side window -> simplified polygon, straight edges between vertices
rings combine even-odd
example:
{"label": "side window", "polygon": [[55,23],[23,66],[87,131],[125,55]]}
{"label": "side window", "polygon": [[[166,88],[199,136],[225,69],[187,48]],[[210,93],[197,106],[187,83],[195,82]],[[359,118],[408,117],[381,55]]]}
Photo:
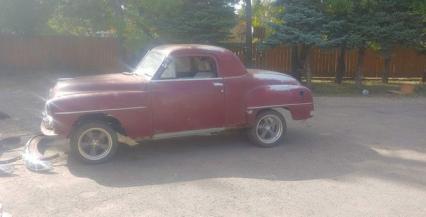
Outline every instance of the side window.
{"label": "side window", "polygon": [[196,57],[192,60],[194,60],[194,65],[196,73],[194,74],[194,78],[213,78],[218,77],[217,74],[216,64],[214,60],[210,57]]}
{"label": "side window", "polygon": [[170,62],[164,70],[159,77],[160,80],[179,79],[194,79],[213,78],[217,77],[217,70],[216,63],[213,58],[209,57],[201,56],[183,56],[181,57],[172,57]]}

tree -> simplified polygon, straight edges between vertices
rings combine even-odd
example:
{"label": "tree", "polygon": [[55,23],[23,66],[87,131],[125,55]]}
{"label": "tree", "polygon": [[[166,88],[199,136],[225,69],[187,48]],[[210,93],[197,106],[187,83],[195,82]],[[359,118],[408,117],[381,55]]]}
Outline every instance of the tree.
{"label": "tree", "polygon": [[251,0],[245,0],[245,14],[246,20],[245,18],[246,24],[246,33],[245,56],[245,62],[248,67],[250,67],[252,66],[253,56],[253,44],[252,25],[252,5]]}
{"label": "tree", "polygon": [[271,24],[273,31],[272,35],[264,42],[269,45],[288,44],[296,45],[301,48],[301,54],[300,63],[303,67],[308,85],[311,85],[312,74],[310,65],[311,53],[313,46],[325,46],[327,43],[324,33],[324,26],[326,23],[326,18],[323,9],[322,3],[320,1],[312,0],[279,0],[277,2],[278,6],[284,6],[284,9],[282,13],[278,14],[278,19],[282,21],[281,24]]}
{"label": "tree", "polygon": [[108,1],[104,0],[58,0],[53,12],[50,17],[48,24],[55,32],[61,34],[78,35],[93,36],[102,31],[110,31],[114,28],[112,25],[112,9],[110,6]]}
{"label": "tree", "polygon": [[424,17],[417,15],[412,7],[413,2],[404,0],[376,0],[371,14],[370,25],[370,35],[372,41],[381,54],[384,60],[384,68],[382,78],[383,83],[388,83],[391,58],[392,53],[395,47],[400,46],[415,46],[419,44],[422,39],[422,34],[424,34]]}
{"label": "tree", "polygon": [[46,34],[51,32],[50,28],[48,27],[47,22],[56,2],[52,0],[0,0],[0,33],[6,33],[20,35],[25,35]]}
{"label": "tree", "polygon": [[358,58],[355,79],[357,86],[360,87],[362,83],[362,71],[365,53],[366,48],[369,46],[371,36],[370,35],[371,30],[370,27],[371,17],[370,13],[372,1],[362,1],[340,0],[327,0],[325,1],[328,20],[325,26],[326,34],[329,41],[328,45],[334,47],[340,47],[336,77],[336,83],[341,83],[343,78],[345,67],[345,60],[344,62],[345,54],[347,49],[358,49]]}
{"label": "tree", "polygon": [[126,58],[127,60],[132,59],[156,44],[169,43],[205,43],[214,44],[226,40],[236,20],[233,6],[231,3],[236,0],[207,0],[203,1],[191,0],[57,0],[53,13],[49,20],[49,25],[56,33],[65,34],[91,36],[96,36],[100,33],[106,33],[111,34],[117,37],[122,49],[122,55],[126,54],[130,54],[130,58]]}
{"label": "tree", "polygon": [[348,15],[350,14],[352,7],[352,0],[327,0],[324,1],[327,18],[327,22],[324,27],[326,32],[326,36],[329,41],[328,46],[333,47],[339,48],[338,63],[336,72],[335,81],[338,85],[342,83],[346,67],[345,64],[346,51],[349,47],[348,43],[349,35],[350,31],[348,23]]}
{"label": "tree", "polygon": [[193,0],[181,0],[177,1],[163,0],[148,0],[142,1],[133,0],[137,5],[140,15],[143,19],[146,25],[150,27],[151,31],[155,33],[159,41],[170,43],[217,43],[226,40],[230,34],[230,30],[236,25],[236,16],[234,12],[234,7],[230,3],[234,0],[207,0],[203,1]]}
{"label": "tree", "polygon": [[272,30],[269,24],[272,23],[279,24],[281,21],[276,18],[278,14],[283,12],[283,7],[278,6],[273,0],[253,0],[252,9],[252,25],[255,33],[258,33],[253,35],[255,43],[263,40],[272,34]]}

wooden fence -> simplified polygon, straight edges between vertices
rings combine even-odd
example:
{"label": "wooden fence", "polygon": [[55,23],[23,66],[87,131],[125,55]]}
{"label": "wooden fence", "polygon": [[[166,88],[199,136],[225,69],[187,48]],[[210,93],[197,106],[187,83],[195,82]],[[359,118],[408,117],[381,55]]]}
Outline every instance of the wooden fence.
{"label": "wooden fence", "polygon": [[[0,36],[0,69],[31,70],[48,70],[63,69],[84,71],[86,70],[107,72],[116,71],[122,69],[120,62],[120,55],[118,43],[114,38],[98,38],[63,36],[42,36],[30,37]],[[414,49],[400,48],[395,50],[392,56],[390,77],[397,78],[417,78],[426,76],[426,55],[418,54]],[[291,73],[292,65],[292,53],[289,47],[282,46],[268,49],[262,52],[255,51],[254,59],[255,67],[288,73]],[[334,77],[337,69],[338,49],[314,49],[311,61],[313,77]],[[364,65],[364,77],[380,77],[383,70],[383,60],[380,55],[370,49],[366,53]],[[348,51],[345,58],[346,66],[346,70],[345,77],[352,78],[355,72],[357,59],[357,51]],[[235,48],[235,45],[231,50],[241,57],[244,55],[241,48]]]}
{"label": "wooden fence", "polygon": [[115,39],[111,38],[71,37],[73,36],[46,36],[28,37],[6,36],[0,36],[0,69],[17,70],[54,70],[58,69],[77,70],[82,71],[86,70],[95,71],[104,71],[102,70],[112,71],[119,68],[119,48]]}
{"label": "wooden fence", "polygon": [[[417,50],[406,48],[397,48],[392,55],[390,71],[390,78],[421,78],[426,76],[426,56],[415,51]],[[287,73],[291,73],[292,67],[292,52],[290,47],[280,46],[281,47],[270,48],[264,51],[257,51],[254,48],[254,67],[277,71]],[[314,77],[334,77],[337,70],[339,49],[323,49],[315,48],[312,53],[311,66],[312,72]],[[381,77],[384,66],[383,59],[380,54],[368,48],[365,55],[363,70],[365,77],[377,78]],[[346,51],[345,62],[345,66],[346,68],[344,77],[353,78],[355,74],[358,56],[355,50]],[[244,53],[242,48],[230,48],[244,61]]]}

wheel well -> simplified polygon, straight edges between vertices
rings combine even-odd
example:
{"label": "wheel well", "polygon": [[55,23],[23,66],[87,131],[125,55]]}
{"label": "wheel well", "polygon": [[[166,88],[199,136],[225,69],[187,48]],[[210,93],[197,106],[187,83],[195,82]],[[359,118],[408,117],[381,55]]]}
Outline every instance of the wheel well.
{"label": "wheel well", "polygon": [[78,120],[74,123],[73,127],[73,131],[80,126],[85,123],[95,121],[100,121],[104,122],[108,124],[116,131],[121,134],[126,135],[126,133],[119,120],[109,115],[101,113],[97,113],[95,114],[90,114],[84,115],[78,118]]}
{"label": "wheel well", "polygon": [[274,109],[270,108],[264,108],[266,109],[261,109],[256,111],[255,117],[257,117],[261,114],[268,111],[274,111]]}
{"label": "wheel well", "polygon": [[260,114],[267,111],[274,111],[279,113],[287,120],[291,120],[292,118],[291,113],[289,109],[285,107],[279,107],[275,108],[267,108],[259,110],[256,112],[255,117],[256,117]]}

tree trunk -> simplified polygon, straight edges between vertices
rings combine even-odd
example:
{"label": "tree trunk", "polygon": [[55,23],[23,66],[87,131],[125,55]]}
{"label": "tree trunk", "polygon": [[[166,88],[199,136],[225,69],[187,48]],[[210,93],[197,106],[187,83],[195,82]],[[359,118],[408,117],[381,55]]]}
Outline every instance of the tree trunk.
{"label": "tree trunk", "polygon": [[306,82],[308,87],[310,87],[312,82],[312,78],[311,63],[311,50],[313,50],[309,47],[307,47],[305,51],[306,52],[305,67]]}
{"label": "tree trunk", "polygon": [[390,55],[385,55],[384,58],[384,68],[382,78],[382,82],[386,84],[387,84],[389,79],[390,63],[391,59]]}
{"label": "tree trunk", "polygon": [[361,87],[362,84],[363,74],[362,70],[364,62],[365,52],[365,48],[358,48],[358,57],[356,71],[355,79],[356,85],[357,87]]}
{"label": "tree trunk", "polygon": [[302,79],[302,75],[304,76],[307,81],[307,72],[306,74],[307,68],[307,62],[308,54],[310,50],[309,46],[302,44],[300,47],[300,51],[298,52],[299,56],[298,61],[298,68],[300,76],[300,82]]}
{"label": "tree trunk", "polygon": [[246,22],[246,35],[245,54],[245,62],[247,67],[252,67],[253,63],[252,62],[253,58],[252,54],[253,56],[252,33],[252,9],[251,0],[245,0],[245,4]]}
{"label": "tree trunk", "polygon": [[128,60],[129,59],[127,55],[128,53],[125,47],[125,41],[120,30],[119,30],[121,23],[124,19],[124,14],[121,8],[122,4],[121,0],[109,0],[110,5],[113,11],[114,16],[115,16],[117,21],[116,26],[117,24],[116,29],[118,29],[117,36],[119,53],[120,57],[119,63],[122,65],[123,70],[129,70],[128,63],[127,64]]}
{"label": "tree trunk", "polygon": [[292,73],[293,77],[297,79],[299,81],[301,81],[301,69],[299,57],[299,46],[297,45],[293,45],[291,49],[292,57],[291,56],[292,64]]}
{"label": "tree trunk", "polygon": [[341,46],[339,50],[338,64],[337,68],[335,81],[337,84],[341,84],[344,76],[345,70],[345,62],[346,48],[343,46]]}

